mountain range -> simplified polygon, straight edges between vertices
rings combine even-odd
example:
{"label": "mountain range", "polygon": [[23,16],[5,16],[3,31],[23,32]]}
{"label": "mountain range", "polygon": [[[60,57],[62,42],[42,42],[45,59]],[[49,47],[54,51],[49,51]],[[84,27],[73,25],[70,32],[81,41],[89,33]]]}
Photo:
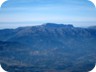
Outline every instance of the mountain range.
{"label": "mountain range", "polygon": [[69,25],[60,24],[50,23],[46,23],[46,24],[34,26],[25,27],[21,27],[14,29],[6,29],[0,30],[0,63],[1,63],[3,68],[8,71],[11,72],[49,72],[87,72],[93,68],[95,63],[96,63],[96,26],[85,28],[78,27],[74,27],[74,26],[69,24]]}

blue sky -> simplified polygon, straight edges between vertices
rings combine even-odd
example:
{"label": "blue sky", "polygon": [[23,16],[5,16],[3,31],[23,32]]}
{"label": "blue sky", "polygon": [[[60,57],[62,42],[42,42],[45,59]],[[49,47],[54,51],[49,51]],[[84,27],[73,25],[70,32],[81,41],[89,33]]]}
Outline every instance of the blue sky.
{"label": "blue sky", "polygon": [[0,9],[0,29],[7,28],[14,28],[22,26],[29,26],[38,25],[50,22],[53,23],[58,23],[69,24],[73,24],[75,26],[83,27],[96,25],[96,9],[95,7],[90,1],[86,0],[8,0],[8,1],[4,3]]}

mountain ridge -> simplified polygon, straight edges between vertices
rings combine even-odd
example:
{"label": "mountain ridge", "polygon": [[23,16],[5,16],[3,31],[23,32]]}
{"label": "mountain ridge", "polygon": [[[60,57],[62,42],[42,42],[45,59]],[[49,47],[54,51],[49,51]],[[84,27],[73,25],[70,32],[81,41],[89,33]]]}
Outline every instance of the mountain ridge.
{"label": "mountain ridge", "polygon": [[[24,70],[31,72],[37,72],[35,71],[41,72],[45,72],[47,71],[52,72],[49,70],[53,70],[55,72],[61,72],[59,71],[66,72],[86,72],[94,66],[92,66],[95,62],[96,64],[96,29],[92,28],[81,28],[75,27],[71,25],[56,24],[52,23],[48,23],[43,25],[28,27],[20,27],[15,29],[5,30],[0,30],[0,41],[9,42],[13,43],[13,44],[11,44],[6,47],[6,45],[2,44],[1,45],[3,50],[0,53],[0,55],[4,55],[3,57],[1,56],[1,62],[0,60],[1,64],[2,62],[8,65],[10,69],[14,72],[24,72]],[[19,45],[17,44],[15,45],[14,46],[14,42],[21,44]],[[6,69],[7,69],[6,65],[5,68]],[[14,69],[18,69],[18,71]],[[19,69],[18,66],[20,67]],[[6,50],[7,48],[7,52]]]}

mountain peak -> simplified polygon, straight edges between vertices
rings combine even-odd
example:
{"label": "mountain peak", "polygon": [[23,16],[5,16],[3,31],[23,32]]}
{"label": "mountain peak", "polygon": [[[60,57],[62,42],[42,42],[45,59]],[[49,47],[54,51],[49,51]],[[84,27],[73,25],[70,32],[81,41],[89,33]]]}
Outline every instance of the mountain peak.
{"label": "mountain peak", "polygon": [[72,27],[74,26],[70,24],[66,25],[62,24],[50,23],[45,23],[47,24],[43,24],[43,26],[48,27]]}

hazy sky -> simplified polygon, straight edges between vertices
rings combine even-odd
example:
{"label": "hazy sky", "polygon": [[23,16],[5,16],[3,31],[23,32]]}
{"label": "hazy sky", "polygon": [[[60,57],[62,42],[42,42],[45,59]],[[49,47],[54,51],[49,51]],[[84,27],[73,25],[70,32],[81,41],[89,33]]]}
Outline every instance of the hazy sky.
{"label": "hazy sky", "polygon": [[21,26],[31,26],[40,24],[49,23],[47,22],[55,23],[72,24],[75,26],[85,26],[96,25],[96,9],[95,7],[90,1],[86,0],[8,0],[8,1],[4,3],[0,9],[0,26],[1,30],[3,28],[15,28]]}

